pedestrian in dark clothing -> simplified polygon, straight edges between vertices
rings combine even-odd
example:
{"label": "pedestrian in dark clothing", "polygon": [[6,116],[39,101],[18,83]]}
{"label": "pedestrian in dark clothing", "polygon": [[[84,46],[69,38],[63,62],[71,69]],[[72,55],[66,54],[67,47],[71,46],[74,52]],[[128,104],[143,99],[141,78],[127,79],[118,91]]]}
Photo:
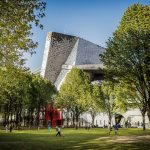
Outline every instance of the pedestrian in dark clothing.
{"label": "pedestrian in dark clothing", "polygon": [[118,131],[118,126],[117,122],[114,126],[115,135],[117,135]]}
{"label": "pedestrian in dark clothing", "polygon": [[61,136],[61,127],[59,125],[57,128],[57,132],[56,136],[59,136],[57,135]]}

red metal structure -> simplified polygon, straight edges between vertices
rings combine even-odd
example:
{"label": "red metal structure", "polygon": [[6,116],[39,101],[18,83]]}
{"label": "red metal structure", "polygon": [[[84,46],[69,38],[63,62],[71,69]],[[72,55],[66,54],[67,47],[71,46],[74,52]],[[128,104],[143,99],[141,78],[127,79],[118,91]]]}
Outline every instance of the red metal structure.
{"label": "red metal structure", "polygon": [[54,108],[52,102],[50,105],[49,103],[46,107],[45,112],[46,123],[48,124],[49,120],[51,122],[51,126],[63,125],[63,117],[60,111]]}

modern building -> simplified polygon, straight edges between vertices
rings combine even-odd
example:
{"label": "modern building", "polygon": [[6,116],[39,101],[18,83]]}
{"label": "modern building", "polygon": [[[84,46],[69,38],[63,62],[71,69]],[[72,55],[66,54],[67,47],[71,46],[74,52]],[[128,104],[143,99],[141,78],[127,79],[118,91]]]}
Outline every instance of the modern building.
{"label": "modern building", "polygon": [[[91,82],[95,82],[103,80],[103,74],[101,70],[103,67],[103,65],[99,58],[99,54],[103,53],[106,49],[102,47],[86,40],[79,37],[64,34],[53,32],[51,32],[47,34],[44,53],[43,58],[42,64],[41,71],[40,73],[42,77],[51,81],[56,87],[59,91],[61,85],[63,82],[67,74],[72,68],[72,67],[76,67],[81,69],[89,73]],[[131,124],[133,126],[137,126],[138,124],[142,122],[141,117],[140,111],[137,109],[133,110],[130,110],[123,114],[124,118],[124,120],[128,120]],[[107,114],[103,113],[97,113],[97,115],[95,118],[95,125],[100,127],[107,126],[108,124],[108,118]],[[91,123],[92,119],[90,113],[88,112],[80,116],[80,125],[84,127],[87,123]],[[146,116],[146,122],[148,125],[148,119]],[[113,120],[112,124],[113,122],[114,124],[114,118]],[[70,124],[71,126],[71,121]]]}
{"label": "modern building", "polygon": [[96,72],[91,74],[95,77],[99,69],[103,66],[99,59],[99,54],[103,53],[105,49],[104,48],[97,45],[81,38],[73,36],[52,32],[53,33],[48,33],[46,40],[45,48],[43,58],[42,66],[41,71],[41,75],[46,79],[50,80],[56,87],[57,87],[58,91],[67,74],[71,69],[74,66],[87,71],[92,72]]}

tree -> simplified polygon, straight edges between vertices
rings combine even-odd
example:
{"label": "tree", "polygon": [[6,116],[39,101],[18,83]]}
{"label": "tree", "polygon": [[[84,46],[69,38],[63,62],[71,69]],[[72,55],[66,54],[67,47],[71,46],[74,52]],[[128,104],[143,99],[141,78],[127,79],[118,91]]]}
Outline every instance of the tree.
{"label": "tree", "polygon": [[89,102],[88,98],[90,91],[90,82],[88,77],[83,71],[76,68],[73,68],[67,75],[65,79],[65,80],[61,86],[58,96],[57,100],[57,104],[60,104],[61,107],[69,110],[73,113],[73,117],[75,117],[76,121],[76,130],[78,127],[78,123],[80,114],[81,114],[86,111],[87,111],[89,106]]}
{"label": "tree", "polygon": [[32,75],[32,78],[29,90],[29,95],[30,93],[29,97],[28,112],[28,116],[29,120],[28,122],[32,121],[32,116],[33,112],[37,115],[33,116],[36,117],[36,121],[38,126],[40,124],[39,120],[40,122],[40,113],[41,109],[46,108],[46,105],[50,102],[52,101],[53,96],[56,92],[56,90],[54,86],[55,85],[52,85],[49,81],[44,79],[41,77],[36,75]]}
{"label": "tree", "polygon": [[12,123],[12,116],[14,115],[16,116],[16,120],[15,121],[17,127],[20,122],[21,122],[22,116],[21,118],[22,111],[27,101],[27,95],[29,80],[28,80],[26,71],[24,70],[12,67],[8,67],[10,68],[5,68],[1,69],[0,80],[0,100],[1,98],[0,104],[4,109],[5,119],[5,123],[8,124],[9,122],[9,118],[11,118],[10,120]]}
{"label": "tree", "polygon": [[17,127],[18,127],[24,118],[24,114],[25,110],[28,110],[28,122],[30,122],[32,118],[33,112],[37,111],[37,121],[39,121],[39,116],[40,108],[44,108],[47,102],[50,101],[52,96],[55,92],[56,91],[53,85],[48,81],[43,79],[42,77],[36,76],[32,74],[26,70],[20,69],[13,66],[9,67],[10,68],[6,68],[0,69],[0,105],[3,109],[3,113],[5,114],[5,123],[7,124],[12,121],[12,116],[16,115],[15,116],[15,123]]}
{"label": "tree", "polygon": [[117,85],[116,92],[116,101],[118,105],[118,108],[124,108],[122,109],[127,110],[129,108],[139,108],[140,111],[142,116],[143,124],[143,130],[147,129],[145,127],[145,120],[146,108],[146,104],[144,100],[143,102],[143,98],[142,100],[139,93],[133,85],[128,83],[128,84],[122,81]]}
{"label": "tree", "polygon": [[[55,107],[60,108],[63,113],[63,115],[64,115],[66,119],[67,127],[69,127],[69,123],[71,116],[71,112],[72,114],[71,109],[72,104],[71,103],[72,99],[68,96],[70,95],[62,95],[58,93],[58,94],[55,99],[54,103]],[[73,126],[74,124],[74,115],[73,117]]]}
{"label": "tree", "polygon": [[96,102],[99,100],[98,94],[99,90],[99,86],[96,84],[92,85],[91,83],[91,90],[89,94],[89,98],[88,98],[90,101],[89,110],[88,111],[90,112],[92,119],[92,125],[94,128],[94,124],[95,118],[97,114],[97,113],[101,111],[101,106],[98,105],[100,104]]}
{"label": "tree", "polygon": [[45,7],[46,3],[44,1],[40,0],[1,0],[0,3],[0,66],[4,66],[7,65],[12,64],[16,65],[18,63],[19,65],[23,63],[23,59],[21,59],[22,56],[24,52],[30,52],[32,55],[34,49],[37,45],[38,44],[31,39],[33,33],[31,31],[33,25],[39,26],[40,28],[44,28],[43,27],[40,23],[40,18],[43,18],[45,15],[44,10],[45,12]]}
{"label": "tree", "polygon": [[101,85],[99,86],[95,86],[95,93],[97,96],[96,100],[100,107],[102,111],[107,113],[109,122],[109,134],[110,134],[112,122],[112,118],[115,112],[115,104],[116,106],[115,99],[115,91],[114,93],[115,84],[113,82],[109,81],[103,81]]}
{"label": "tree", "polygon": [[[127,109],[127,108],[131,107],[128,102],[130,101],[127,101],[127,98],[130,98],[129,97],[127,90],[128,89],[121,88],[122,84],[119,83],[109,79],[110,80],[106,79],[98,85],[94,85],[93,89],[93,93],[95,101],[97,105],[101,111],[106,113],[108,115],[109,129],[109,135],[111,131],[112,121],[113,116],[117,117],[115,116],[119,114],[120,114],[124,113]],[[117,123],[118,123],[116,119],[115,121]],[[131,92],[129,93],[131,94]],[[120,116],[122,115],[118,115]],[[131,96],[130,97],[131,98]]]}
{"label": "tree", "polygon": [[144,105],[146,103],[147,111],[150,120],[150,43],[150,21],[149,23],[150,17],[149,13],[150,11],[150,7],[148,6],[144,6],[139,4],[135,4],[128,8],[123,17],[117,30],[114,32],[113,37],[108,40],[107,45],[106,52],[104,52],[101,56],[100,54],[101,59],[108,71],[113,73],[118,80],[123,80],[128,83],[133,85],[139,94],[140,99]]}

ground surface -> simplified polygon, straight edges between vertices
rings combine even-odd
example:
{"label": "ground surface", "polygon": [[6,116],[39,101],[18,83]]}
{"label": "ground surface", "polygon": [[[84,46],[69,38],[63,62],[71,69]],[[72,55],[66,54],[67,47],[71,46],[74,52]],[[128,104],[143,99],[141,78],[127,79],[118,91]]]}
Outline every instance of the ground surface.
{"label": "ground surface", "polygon": [[111,136],[107,135],[107,130],[105,129],[92,129],[88,131],[89,130],[81,129],[77,130],[73,129],[64,129],[62,130],[63,136],[61,137],[57,137],[55,136],[56,132],[54,128],[49,134],[47,130],[28,130],[14,131],[11,133],[7,133],[3,130],[0,131],[0,150],[75,150],[107,150],[129,150],[149,150],[150,148],[150,130],[144,131],[141,130],[143,129],[119,129],[119,132],[117,136],[116,136],[112,130]]}

